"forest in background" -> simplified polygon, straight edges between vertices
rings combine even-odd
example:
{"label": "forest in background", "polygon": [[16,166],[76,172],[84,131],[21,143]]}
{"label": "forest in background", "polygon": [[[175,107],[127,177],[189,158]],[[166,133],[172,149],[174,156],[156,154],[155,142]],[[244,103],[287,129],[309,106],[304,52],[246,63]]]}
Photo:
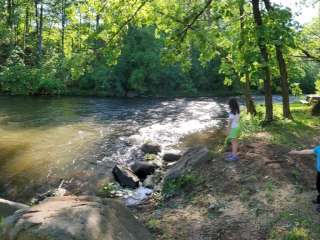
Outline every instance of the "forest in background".
{"label": "forest in background", "polygon": [[313,93],[319,84],[320,48],[320,16],[303,27],[294,21],[290,9],[274,4],[268,0],[259,1],[231,0],[214,1],[206,0],[104,0],[51,0],[0,0],[0,89],[2,93],[27,95],[76,94],[112,96],[126,96],[132,93],[142,96],[183,96],[245,94],[249,100],[251,92],[265,94],[267,111],[271,120],[270,97],[272,93],[281,93],[284,97],[284,106],[287,94]]}

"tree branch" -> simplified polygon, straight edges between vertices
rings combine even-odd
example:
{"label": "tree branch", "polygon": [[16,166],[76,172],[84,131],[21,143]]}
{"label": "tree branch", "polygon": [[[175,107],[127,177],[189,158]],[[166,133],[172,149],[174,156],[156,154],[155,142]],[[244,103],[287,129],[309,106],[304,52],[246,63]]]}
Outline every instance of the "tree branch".
{"label": "tree branch", "polygon": [[316,56],[315,56],[308,51],[300,47],[299,46],[299,50],[305,55],[305,57],[313,60],[317,62],[320,62],[320,57]]}
{"label": "tree branch", "polygon": [[107,42],[107,44],[111,43],[114,39],[114,38],[120,34],[124,28],[125,27],[134,19],[140,10],[144,7],[147,2],[149,2],[149,0],[145,0],[147,1],[143,1],[132,15],[121,25],[120,25],[119,29],[115,32]]}
{"label": "tree branch", "polygon": [[202,16],[202,15],[205,11],[205,10],[209,8],[213,0],[208,0],[205,5],[195,16],[190,23],[189,22],[181,32],[179,35],[179,37],[180,35],[182,40],[184,39],[186,35],[190,28],[191,30],[193,26],[200,16]]}

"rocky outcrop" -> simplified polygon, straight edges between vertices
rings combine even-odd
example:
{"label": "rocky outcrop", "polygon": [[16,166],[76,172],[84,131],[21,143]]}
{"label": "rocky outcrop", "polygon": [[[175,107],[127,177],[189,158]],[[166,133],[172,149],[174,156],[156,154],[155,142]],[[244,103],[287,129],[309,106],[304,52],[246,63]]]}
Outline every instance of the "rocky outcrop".
{"label": "rocky outcrop", "polygon": [[139,183],[140,181],[138,177],[129,169],[126,167],[118,165],[116,165],[113,169],[113,171],[112,172],[115,178],[115,179],[122,187],[137,188],[139,187]]}
{"label": "rocky outcrop", "polygon": [[48,198],[39,204],[34,206],[29,209],[17,212],[12,216],[5,219],[3,226],[3,230],[2,237],[0,234],[0,239],[5,240],[131,240],[152,239],[151,234],[135,218],[126,207],[115,200],[84,196],[82,197],[66,196],[64,197],[56,197]]}
{"label": "rocky outcrop", "polygon": [[157,153],[161,152],[161,146],[159,144],[151,143],[146,143],[141,146],[141,150],[146,154],[159,154]]}
{"label": "rocky outcrop", "polygon": [[155,164],[147,162],[138,161],[136,162],[135,162],[131,165],[130,166],[131,170],[139,177],[139,179],[143,181],[149,175],[153,174],[156,171],[154,170],[158,167]]}
{"label": "rocky outcrop", "polygon": [[22,209],[26,209],[30,206],[24,204],[10,201],[3,199],[0,198],[0,219],[11,215],[18,210]]}
{"label": "rocky outcrop", "polygon": [[202,163],[211,159],[210,156],[209,151],[207,148],[203,147],[196,147],[188,150],[183,154],[179,161],[178,161],[170,168],[168,170],[165,176],[165,181],[174,179],[179,177],[183,175],[188,171],[198,166]]}
{"label": "rocky outcrop", "polygon": [[178,161],[181,157],[182,155],[180,153],[176,152],[167,152],[169,153],[165,153],[163,156],[163,160],[167,162],[173,162]]}

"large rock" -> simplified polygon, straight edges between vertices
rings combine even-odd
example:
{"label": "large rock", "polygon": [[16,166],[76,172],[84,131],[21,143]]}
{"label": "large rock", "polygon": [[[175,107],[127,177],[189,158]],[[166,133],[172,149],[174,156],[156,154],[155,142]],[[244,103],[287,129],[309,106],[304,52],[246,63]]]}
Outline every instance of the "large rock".
{"label": "large rock", "polygon": [[183,175],[188,171],[198,166],[202,163],[211,159],[210,156],[208,149],[205,147],[196,147],[188,150],[183,154],[179,161],[175,162],[177,163],[171,167],[167,172],[165,176],[165,181],[174,179],[179,177]]}
{"label": "large rock", "polygon": [[22,209],[26,209],[30,206],[24,204],[10,201],[3,199],[0,198],[0,219],[11,215],[18,210]]}
{"label": "large rock", "polygon": [[165,153],[163,156],[163,160],[167,162],[173,162],[178,161],[181,157],[182,155],[178,152],[167,152],[169,153]]}
{"label": "large rock", "polygon": [[113,168],[113,170],[112,172],[115,178],[119,183],[122,187],[137,188],[139,187],[139,183],[140,181],[138,177],[129,169],[123,166],[117,165]]}
{"label": "large rock", "polygon": [[131,170],[139,177],[139,179],[143,181],[147,176],[152,174],[156,171],[154,170],[158,167],[155,164],[147,162],[138,161],[136,162],[135,162],[131,165],[130,166]]}
{"label": "large rock", "polygon": [[142,145],[141,148],[142,151],[147,154],[159,154],[157,153],[161,152],[161,146],[158,144],[150,143],[146,143]]}
{"label": "large rock", "polygon": [[4,220],[2,237],[0,234],[0,239],[5,240],[130,240],[153,239],[150,234],[135,218],[126,207],[115,200],[84,196],[80,197],[70,196],[56,197],[48,198],[39,204],[34,206],[27,210],[17,212],[12,216]]}
{"label": "large rock", "polygon": [[163,173],[161,170],[156,170],[154,174],[152,175],[146,176],[148,177],[144,180],[143,185],[148,188],[154,189],[159,183],[160,185],[160,183],[162,179],[164,174]]}

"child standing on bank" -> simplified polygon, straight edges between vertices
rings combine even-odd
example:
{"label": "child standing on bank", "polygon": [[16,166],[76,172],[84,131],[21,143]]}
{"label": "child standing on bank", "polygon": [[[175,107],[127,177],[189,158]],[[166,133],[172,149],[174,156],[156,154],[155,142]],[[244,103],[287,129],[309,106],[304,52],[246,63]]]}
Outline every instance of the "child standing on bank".
{"label": "child standing on bank", "polygon": [[232,147],[232,151],[231,154],[228,154],[227,159],[229,161],[235,161],[239,160],[238,153],[238,139],[240,135],[240,128],[239,124],[240,118],[240,110],[239,105],[236,99],[232,97],[229,101],[229,110],[230,108],[229,116],[228,131],[228,135],[226,139],[225,144],[228,145],[231,143]]}
{"label": "child standing on bank", "polygon": [[312,149],[308,149],[297,151],[298,150],[293,150],[288,153],[291,155],[313,155],[313,153],[316,157],[316,168],[317,174],[316,185],[318,193],[318,194],[317,198],[312,201],[313,203],[319,205],[317,206],[317,210],[320,214],[320,145]]}

